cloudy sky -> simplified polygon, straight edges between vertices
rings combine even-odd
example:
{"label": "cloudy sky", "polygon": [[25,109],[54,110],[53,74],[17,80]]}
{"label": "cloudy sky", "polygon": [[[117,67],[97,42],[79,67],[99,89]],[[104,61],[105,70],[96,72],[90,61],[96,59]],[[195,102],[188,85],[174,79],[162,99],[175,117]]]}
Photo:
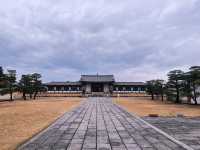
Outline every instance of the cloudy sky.
{"label": "cloudy sky", "polygon": [[122,81],[143,81],[154,78],[165,78],[165,74],[172,69],[179,68],[185,70],[192,65],[200,65],[200,0],[99,0],[5,0],[1,0],[0,11],[0,65],[7,69],[17,69],[18,75],[35,72],[42,73],[44,81],[56,81],[79,80],[80,74],[114,74],[117,80]]}

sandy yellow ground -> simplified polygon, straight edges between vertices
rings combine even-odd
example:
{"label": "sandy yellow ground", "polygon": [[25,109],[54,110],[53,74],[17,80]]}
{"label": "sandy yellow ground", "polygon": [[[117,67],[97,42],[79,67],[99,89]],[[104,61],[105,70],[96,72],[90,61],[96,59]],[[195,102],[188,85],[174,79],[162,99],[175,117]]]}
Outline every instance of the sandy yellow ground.
{"label": "sandy yellow ground", "polygon": [[0,150],[10,150],[15,149],[17,145],[28,139],[40,131],[45,128],[51,123],[59,116],[65,112],[80,104],[81,100],[80,98],[43,98],[38,100],[32,101],[26,101],[4,102],[0,102]]}
{"label": "sandy yellow ground", "polygon": [[173,103],[158,101],[160,100],[153,101],[148,98],[137,98],[139,97],[124,98],[120,97],[122,98],[114,98],[113,101],[118,104],[122,106],[128,110],[130,112],[132,112],[140,116],[147,116],[150,114],[157,114],[160,116],[175,116],[178,114],[183,114],[184,116],[193,117],[200,117],[200,105],[197,106],[184,104],[173,104]]}

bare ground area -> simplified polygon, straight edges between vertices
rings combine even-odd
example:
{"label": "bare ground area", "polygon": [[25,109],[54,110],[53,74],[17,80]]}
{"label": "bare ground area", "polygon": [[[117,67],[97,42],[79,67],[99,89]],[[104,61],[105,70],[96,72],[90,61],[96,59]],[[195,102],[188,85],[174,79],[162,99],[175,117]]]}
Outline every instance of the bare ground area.
{"label": "bare ground area", "polygon": [[41,98],[36,100],[26,101],[20,100],[12,102],[0,102],[0,149],[3,150],[10,150],[14,149],[20,144],[26,140],[30,138],[37,133],[48,126],[50,124],[57,118],[64,113],[68,111],[81,103],[81,98]]}
{"label": "bare ground area", "polygon": [[176,104],[168,102],[163,102],[159,100],[151,100],[150,98],[146,97],[131,97],[127,98],[123,97],[118,97],[120,98],[115,98],[113,99],[114,103],[118,104],[122,106],[128,110],[130,112],[132,112],[140,116],[147,116],[150,114],[158,114],[159,116],[170,117],[176,116],[178,114],[183,114],[184,116],[191,117],[199,117],[200,115],[200,105],[196,106],[194,105],[180,104]]}

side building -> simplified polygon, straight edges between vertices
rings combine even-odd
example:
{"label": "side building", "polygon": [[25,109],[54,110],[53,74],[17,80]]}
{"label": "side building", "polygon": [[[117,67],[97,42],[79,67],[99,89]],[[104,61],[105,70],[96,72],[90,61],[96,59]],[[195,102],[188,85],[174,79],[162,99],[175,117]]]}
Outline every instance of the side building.
{"label": "side building", "polygon": [[141,82],[116,82],[114,76],[115,75],[81,75],[81,77],[79,81],[75,82],[51,82],[43,84],[45,85],[47,89],[46,96],[96,96],[144,96],[145,94],[145,83]]}

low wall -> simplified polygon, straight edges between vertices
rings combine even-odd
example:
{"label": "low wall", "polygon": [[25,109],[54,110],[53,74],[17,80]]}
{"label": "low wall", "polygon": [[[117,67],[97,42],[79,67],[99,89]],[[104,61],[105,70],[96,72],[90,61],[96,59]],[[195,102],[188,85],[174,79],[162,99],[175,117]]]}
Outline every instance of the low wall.
{"label": "low wall", "polygon": [[82,97],[82,92],[77,92],[63,93],[52,93],[44,92],[46,93],[41,93],[37,95],[40,97]]}
{"label": "low wall", "polygon": [[[89,96],[92,94],[83,95],[81,91],[80,93],[79,91],[77,92],[51,92],[39,93],[38,96],[41,97],[78,97]],[[112,97],[143,97],[150,96],[148,95],[144,92],[113,92],[113,94],[109,95],[110,94],[100,95],[103,96],[108,96],[108,95]]]}
{"label": "low wall", "polygon": [[115,92],[111,95],[114,97],[143,97],[150,96],[145,93],[147,92]]}

